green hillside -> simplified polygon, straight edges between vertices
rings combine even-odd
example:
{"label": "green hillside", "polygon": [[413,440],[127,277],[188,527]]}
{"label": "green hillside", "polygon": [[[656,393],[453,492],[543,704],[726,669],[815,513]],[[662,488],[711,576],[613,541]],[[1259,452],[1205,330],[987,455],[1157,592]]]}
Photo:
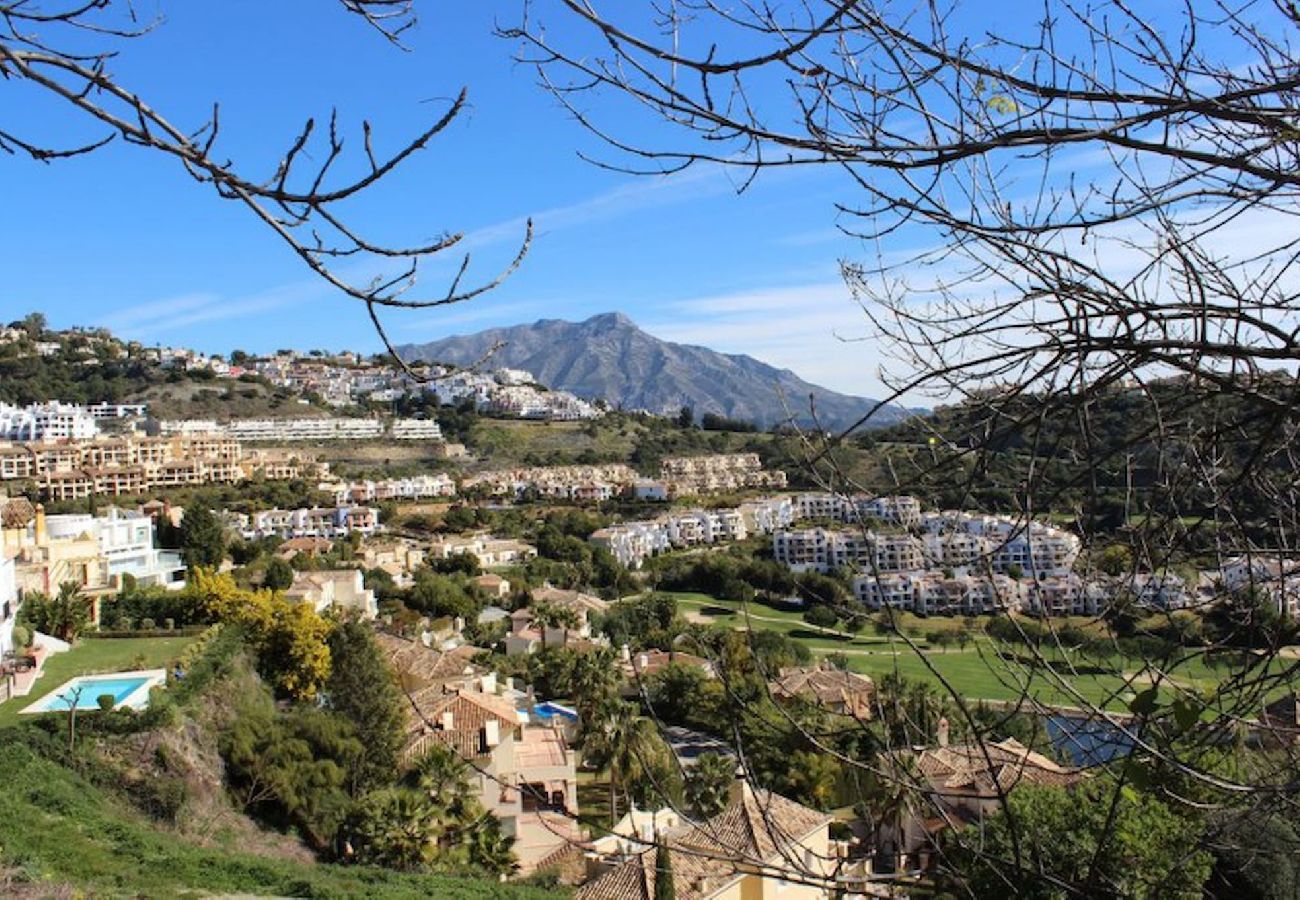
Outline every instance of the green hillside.
{"label": "green hillside", "polygon": [[0,793],[0,892],[19,894],[28,886],[37,897],[40,889],[68,884],[92,897],[193,897],[224,893],[293,897],[444,898],[448,900],[539,900],[556,895],[546,891],[454,877],[402,874],[380,869],[317,864],[254,855],[227,848],[194,844],[159,826],[75,772],[45,755],[59,755],[53,746],[32,747],[28,740],[16,740],[12,731],[0,739],[0,771],[5,772],[5,787]]}

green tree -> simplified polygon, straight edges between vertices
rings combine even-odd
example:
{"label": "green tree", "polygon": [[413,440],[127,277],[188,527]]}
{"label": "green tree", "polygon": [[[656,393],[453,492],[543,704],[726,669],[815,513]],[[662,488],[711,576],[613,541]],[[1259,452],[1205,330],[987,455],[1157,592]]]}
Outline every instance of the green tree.
{"label": "green tree", "polygon": [[728,804],[731,786],[735,780],[736,762],[731,756],[710,752],[701,754],[694,766],[686,772],[685,787],[686,799],[699,817],[709,818],[722,812]]}
{"label": "green tree", "polygon": [[1008,810],[995,813],[962,834],[963,841],[949,849],[951,872],[975,897],[1007,896],[1008,885],[1016,885],[1016,896],[1045,900],[1075,896],[1060,885],[1080,885],[1087,896],[1099,898],[1199,898],[1211,872],[1211,855],[1196,849],[1203,826],[1196,817],[1176,813],[1153,797],[1099,777],[1070,790],[1022,784],[1008,796]]}
{"label": "green tree", "polygon": [[1132,551],[1126,546],[1122,544],[1111,544],[1097,554],[1096,566],[1103,573],[1112,576],[1120,576],[1133,571],[1134,563]]}
{"label": "green tree", "polygon": [[341,832],[346,853],[351,861],[405,871],[417,871],[431,867],[438,856],[438,843],[442,833],[442,824],[438,812],[424,795],[408,788],[390,788],[367,794],[347,817]]}
{"label": "green tree", "polygon": [[585,761],[599,770],[608,772],[611,825],[618,820],[618,799],[621,793],[629,807],[635,800],[644,800],[665,790],[670,776],[671,754],[653,722],[648,718],[638,715],[635,707],[616,698],[611,698],[583,720],[579,743]]}
{"label": "green tree", "polygon": [[334,629],[329,642],[331,670],[325,687],[328,707],[348,719],[366,740],[356,783],[350,787],[354,794],[389,783],[398,766],[398,756],[404,736],[404,699],[368,625],[356,620],[347,620]]}
{"label": "green tree", "polygon": [[533,614],[533,624],[541,634],[543,650],[547,647],[547,631],[563,628],[567,631],[577,629],[580,624],[579,617],[575,610],[561,605],[548,603],[538,603],[530,607]]}
{"label": "green tree", "polygon": [[660,843],[656,848],[655,868],[654,900],[676,900],[675,880],[671,860],[671,854],[666,844]]}
{"label": "green tree", "polygon": [[71,643],[90,623],[92,615],[91,601],[82,592],[81,585],[74,581],[66,581],[60,584],[58,592],[52,598],[39,593],[28,594],[23,606],[23,619],[36,630]]}
{"label": "green tree", "polygon": [[220,520],[205,503],[196,503],[186,507],[181,528],[182,533],[181,546],[185,563],[191,571],[199,567],[217,569],[225,557],[225,530]]}
{"label": "green tree", "polygon": [[281,591],[286,590],[292,586],[295,574],[293,568],[287,560],[279,556],[274,556],[268,564],[263,580],[263,586],[269,589]]}
{"label": "green tree", "polygon": [[800,750],[791,754],[785,780],[789,791],[796,799],[823,810],[833,808],[840,771],[840,767],[834,758],[824,753]]}
{"label": "green tree", "polygon": [[309,844],[319,850],[327,847],[348,806],[346,787],[363,754],[364,744],[351,724],[343,718],[317,709],[299,708],[286,715],[277,714],[268,695],[261,693],[242,698],[235,721],[222,733],[219,746],[226,766],[229,786],[240,806],[252,815],[279,827],[293,826],[301,832]]}

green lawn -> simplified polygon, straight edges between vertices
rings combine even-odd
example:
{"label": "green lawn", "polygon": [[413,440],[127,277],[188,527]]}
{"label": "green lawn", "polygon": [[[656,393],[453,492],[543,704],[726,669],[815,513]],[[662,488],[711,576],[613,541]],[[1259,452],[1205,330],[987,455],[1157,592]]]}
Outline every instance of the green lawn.
{"label": "green lawn", "polygon": [[[1056,672],[1013,659],[998,657],[990,640],[982,636],[963,651],[956,646],[945,649],[930,648],[922,636],[925,632],[962,627],[960,617],[923,618],[901,613],[897,621],[917,649],[900,638],[866,632],[856,636],[820,633],[802,621],[801,614],[752,603],[743,611],[739,604],[696,593],[671,593],[683,611],[694,612],[705,620],[735,627],[779,631],[808,646],[816,655],[844,652],[852,670],[876,677],[896,672],[906,677],[930,681],[941,687],[944,682],[970,700],[1015,701],[1026,692],[1041,702],[1066,706],[1078,705],[1081,701],[1062,681],[1089,702],[1102,704],[1114,710],[1124,710],[1133,693],[1146,687],[1145,681],[1132,686],[1114,670],[1134,671],[1139,663],[1112,658],[1100,665],[1092,659],[1067,659],[1064,653],[1050,649],[1039,651]],[[1230,675],[1229,669],[1211,670],[1199,656],[1193,656],[1172,674],[1180,686],[1211,689]],[[1093,619],[1070,619],[1075,624],[1095,628]]]}
{"label": "green lawn", "polygon": [[20,711],[59,687],[70,678],[82,675],[129,670],[137,668],[161,668],[176,658],[196,637],[159,638],[81,639],[69,652],[54,655],[46,659],[42,676],[35,683],[29,696],[12,699],[0,705],[0,728],[18,721]]}

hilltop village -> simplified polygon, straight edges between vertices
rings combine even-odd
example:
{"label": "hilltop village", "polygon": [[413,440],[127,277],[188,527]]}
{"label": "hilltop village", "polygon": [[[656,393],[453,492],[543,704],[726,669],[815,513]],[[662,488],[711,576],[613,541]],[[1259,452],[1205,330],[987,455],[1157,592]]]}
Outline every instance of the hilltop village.
{"label": "hilltop village", "polygon": [[[271,828],[292,829],[319,855],[393,866],[396,852],[376,825],[429,798],[462,816],[433,851],[500,875],[576,887],[583,900],[652,897],[666,867],[681,896],[825,896],[829,891],[889,894],[900,878],[923,881],[944,838],[993,812],[993,785],[1069,787],[1090,776],[1044,732],[1040,719],[1001,712],[1024,688],[1048,709],[1068,709],[1068,693],[1015,656],[1028,634],[1058,633],[1096,660],[1091,697],[1126,683],[1126,633],[1108,616],[1120,607],[1131,622],[1167,621],[1188,646],[1212,627],[1223,597],[1251,593],[1289,619],[1296,616],[1300,571],[1267,555],[1240,554],[1209,567],[1192,558],[1151,565],[1086,546],[1069,521],[987,510],[930,508],[919,495],[819,487],[805,472],[772,466],[771,436],[725,422],[668,421],[547,390],[525,372],[426,367],[427,382],[355,354],[207,355],[121,343],[103,332],[49,332],[13,327],[0,331],[0,348],[41,361],[23,385],[67,385],[66,372],[103,370],[103,397],[10,395],[0,406],[0,717],[72,712],[103,671],[95,653],[131,646],[120,690],[85,698],[84,728],[113,713],[141,723],[222,666],[251,665],[268,707],[230,713],[243,743],[218,740],[237,810]],[[809,726],[907,735],[882,764],[922,773],[936,809],[882,817],[854,804],[849,777],[806,737]],[[325,780],[344,817],[301,801],[303,770],[266,768],[279,729],[356,772],[363,789]],[[1007,662],[960,686],[985,722],[1003,721],[992,755],[962,743],[965,727],[932,687],[989,655]],[[374,747],[349,762],[307,721],[313,704],[346,720],[345,733]],[[744,834],[744,851],[766,867],[736,866],[725,834]],[[1264,730],[1299,726],[1270,705],[1258,718]],[[454,829],[492,823],[483,845]],[[773,715],[801,726],[776,738]],[[724,714],[743,695],[745,715]],[[241,733],[242,718],[268,731]],[[629,434],[642,443],[613,450]]]}

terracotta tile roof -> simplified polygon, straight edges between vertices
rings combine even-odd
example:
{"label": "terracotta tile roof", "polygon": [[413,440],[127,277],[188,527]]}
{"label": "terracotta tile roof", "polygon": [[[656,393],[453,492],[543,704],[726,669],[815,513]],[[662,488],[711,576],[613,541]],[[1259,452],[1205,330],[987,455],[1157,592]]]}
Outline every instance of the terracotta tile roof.
{"label": "terracotta tile roof", "polygon": [[622,663],[623,672],[630,678],[635,676],[646,677],[657,674],[672,664],[676,664],[700,670],[711,677],[714,673],[713,664],[707,659],[688,653],[676,651],[665,651],[658,649],[649,649],[644,651],[631,653],[630,658]]}
{"label": "terracotta tile roof", "polygon": [[1065,767],[1011,739],[1000,742],[986,742],[982,748],[978,745],[964,745],[923,750],[916,759],[916,770],[938,790],[950,790],[956,793],[990,796],[998,794],[995,785],[1006,791],[1022,783],[1052,786],[1066,786],[1076,783],[1086,777],[1083,772]]}
{"label": "terracotta tile roof", "polygon": [[472,659],[482,652],[480,648],[464,645],[446,652],[434,650],[417,641],[381,632],[376,635],[380,647],[391,667],[408,682],[413,680],[426,685],[462,681],[467,683],[477,677],[487,674],[487,670],[473,664]]}
{"label": "terracotta tile roof", "polygon": [[[761,862],[771,868],[784,867],[794,845],[831,821],[831,817],[767,791],[750,789],[746,784],[741,798],[716,817],[660,839],[668,847],[677,900],[705,900]],[[652,848],[634,856],[577,890],[574,900],[654,900],[657,848]]]}
{"label": "terracotta tile roof", "polygon": [[5,528],[23,528],[35,517],[35,508],[29,500],[23,497],[14,497],[0,501],[0,524]]}
{"label": "terracotta tile roof", "polygon": [[875,684],[870,678],[837,669],[809,668],[787,668],[781,670],[779,678],[769,684],[772,697],[779,699],[801,698],[825,706],[869,704],[875,694]]}
{"label": "terracotta tile roof", "polygon": [[[496,721],[499,725],[500,740],[504,741],[520,729],[519,715],[511,701],[495,695],[466,690],[448,693],[436,687],[408,695],[408,736],[403,752],[404,758],[410,758],[431,742],[448,746],[467,759],[491,754],[494,748],[486,745],[484,731],[487,721]],[[443,728],[444,716],[451,713],[451,729]]]}
{"label": "terracotta tile roof", "polygon": [[566,590],[550,587],[544,587],[531,591],[533,604],[545,603],[585,612],[596,611],[606,611],[609,607],[609,603],[601,598],[573,590]]}

